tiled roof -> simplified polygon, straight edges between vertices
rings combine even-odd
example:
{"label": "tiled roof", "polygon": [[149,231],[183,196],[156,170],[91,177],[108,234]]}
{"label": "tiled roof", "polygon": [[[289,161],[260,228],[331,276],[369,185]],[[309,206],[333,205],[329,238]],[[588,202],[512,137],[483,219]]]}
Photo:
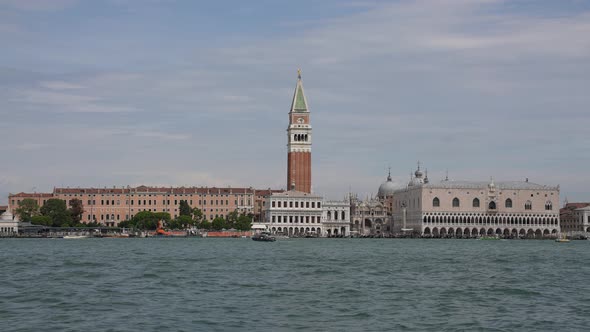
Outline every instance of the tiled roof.
{"label": "tiled roof", "polygon": [[15,197],[17,198],[21,197],[28,198],[42,198],[53,197],[53,194],[51,193],[30,193],[20,192],[22,193],[13,194],[9,194],[9,197]]}

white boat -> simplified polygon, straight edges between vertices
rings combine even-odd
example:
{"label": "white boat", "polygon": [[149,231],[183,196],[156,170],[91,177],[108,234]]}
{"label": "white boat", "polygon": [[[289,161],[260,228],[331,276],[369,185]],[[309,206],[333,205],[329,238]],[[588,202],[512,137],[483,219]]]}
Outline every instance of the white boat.
{"label": "white boat", "polygon": [[562,243],[566,243],[571,241],[565,237],[567,236],[559,234],[561,235],[559,236],[555,239],[555,242]]}
{"label": "white boat", "polygon": [[62,237],[65,239],[78,239],[87,238],[90,236],[84,235],[66,235]]}

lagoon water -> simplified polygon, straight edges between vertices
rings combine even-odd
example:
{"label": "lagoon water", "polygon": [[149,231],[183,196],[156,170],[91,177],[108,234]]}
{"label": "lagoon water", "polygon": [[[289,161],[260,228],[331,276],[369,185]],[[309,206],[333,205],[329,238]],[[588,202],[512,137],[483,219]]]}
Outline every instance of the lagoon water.
{"label": "lagoon water", "polygon": [[175,239],[0,239],[0,331],[282,331],[544,331],[581,331],[590,329],[590,241],[575,241],[566,244],[544,241],[415,240],[409,239],[290,239],[269,243],[238,239],[179,238]]}

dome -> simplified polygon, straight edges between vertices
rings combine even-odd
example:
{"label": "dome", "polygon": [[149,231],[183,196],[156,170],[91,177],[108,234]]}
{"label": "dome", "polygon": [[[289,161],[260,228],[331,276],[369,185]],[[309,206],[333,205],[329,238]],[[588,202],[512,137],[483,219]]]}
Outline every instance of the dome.
{"label": "dome", "polygon": [[396,189],[396,188],[391,178],[390,173],[389,174],[387,178],[387,181],[381,184],[378,190],[378,192],[377,196],[380,197],[384,197],[393,195],[393,194]]}
{"label": "dome", "polygon": [[8,208],[1,216],[0,214],[0,220],[7,221],[12,221],[16,219],[18,222],[18,218],[15,218]]}

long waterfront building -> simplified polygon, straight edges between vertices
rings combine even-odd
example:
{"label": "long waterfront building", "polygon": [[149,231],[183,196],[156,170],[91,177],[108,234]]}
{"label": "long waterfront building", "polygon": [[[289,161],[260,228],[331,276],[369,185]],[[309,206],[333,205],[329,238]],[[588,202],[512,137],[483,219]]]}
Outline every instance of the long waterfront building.
{"label": "long waterfront building", "polygon": [[200,209],[207,220],[212,220],[217,217],[225,217],[231,212],[236,211],[240,213],[253,214],[258,217],[263,209],[264,203],[264,197],[280,190],[246,188],[188,187],[157,187],[140,186],[133,188],[129,187],[119,188],[55,188],[52,193],[21,193],[9,195],[9,202],[10,210],[14,214],[19,202],[26,198],[35,199],[40,207],[49,199],[54,198],[64,200],[68,204],[73,199],[82,200],[84,211],[81,222],[98,222],[105,225],[114,226],[120,222],[131,218],[140,211],[161,212],[167,212],[175,219],[179,214],[179,205],[181,200],[185,200],[191,207]]}
{"label": "long waterfront building", "polygon": [[444,237],[468,237],[497,235],[507,237],[534,237],[555,236],[560,230],[559,199],[559,186],[549,186],[523,181],[497,182],[491,181],[456,181],[444,180],[438,183],[430,183],[418,166],[415,175],[405,188],[396,190],[383,199],[391,202],[394,233],[413,233],[425,236]]}

